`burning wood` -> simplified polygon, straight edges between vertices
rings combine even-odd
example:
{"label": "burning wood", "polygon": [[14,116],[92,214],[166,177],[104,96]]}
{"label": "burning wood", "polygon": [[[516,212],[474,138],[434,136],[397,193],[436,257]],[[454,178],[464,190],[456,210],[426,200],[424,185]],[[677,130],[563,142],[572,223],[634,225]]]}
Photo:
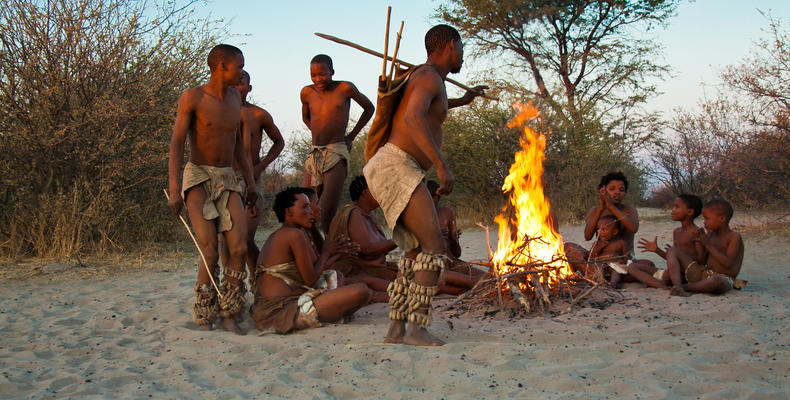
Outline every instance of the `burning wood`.
{"label": "burning wood", "polygon": [[[520,111],[508,124],[509,128],[521,127],[522,131],[520,138],[522,150],[518,152],[503,185],[503,191],[509,195],[509,202],[495,220],[499,226],[498,243],[495,253],[490,250],[490,263],[477,263],[489,267],[492,277],[480,281],[475,287],[452,303],[451,307],[460,302],[493,303],[495,297],[500,310],[516,301],[526,313],[533,311],[546,312],[559,303],[568,303],[565,313],[597,289],[607,297],[614,297],[615,291],[599,284],[602,278],[601,268],[593,262],[589,264],[586,275],[592,274],[595,279],[590,279],[572,271],[565,255],[562,237],[556,231],[548,200],[543,193],[542,174],[546,136],[529,128],[528,123],[538,118],[539,112],[533,105],[516,103],[513,107]],[[485,229],[488,240],[488,227],[478,224]]]}

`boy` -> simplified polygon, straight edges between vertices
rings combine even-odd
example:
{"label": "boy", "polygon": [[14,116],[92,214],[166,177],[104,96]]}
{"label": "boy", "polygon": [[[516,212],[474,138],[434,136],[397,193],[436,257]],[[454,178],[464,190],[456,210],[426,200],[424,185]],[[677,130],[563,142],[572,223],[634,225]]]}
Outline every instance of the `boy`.
{"label": "boy", "polygon": [[[240,93],[242,101],[241,117],[242,117],[241,131],[244,135],[245,145],[248,149],[249,161],[252,166],[257,191],[259,196],[255,206],[247,208],[247,251],[246,262],[251,274],[251,287],[255,286],[254,281],[256,274],[254,269],[259,253],[255,240],[255,235],[260,219],[260,210],[262,206],[262,200],[264,184],[262,177],[263,172],[267,166],[271,164],[281,152],[284,147],[284,140],[278,128],[274,123],[271,115],[265,110],[247,101],[247,96],[251,92],[250,77],[246,71],[242,70],[242,76],[239,82],[235,87]],[[264,131],[272,143],[265,157],[261,160],[260,153]],[[222,265],[226,265],[229,259],[227,247],[220,236]],[[234,170],[241,171],[241,164],[238,160],[234,160]]]}
{"label": "boy", "polygon": [[[681,226],[673,231],[673,245],[698,262],[704,262],[706,254],[702,244],[693,240],[701,229],[694,222],[695,218],[701,214],[702,208],[702,200],[697,196],[689,194],[681,194],[676,197],[670,216],[672,220],[680,222]],[[650,287],[667,289],[672,283],[669,274],[664,270],[655,268],[652,263],[646,260],[635,260],[628,268],[629,275]],[[667,259],[666,252],[658,247],[656,236],[652,241],[643,238],[639,239],[638,247],[644,252],[654,252],[662,258]],[[667,249],[672,246],[666,246]]]}
{"label": "boy", "polygon": [[[354,139],[374,114],[374,106],[351,82],[331,80],[334,73],[331,57],[319,53],[311,60],[310,69],[312,84],[303,88],[300,94],[302,105],[302,117],[312,136],[312,149],[305,163],[305,174],[302,186],[315,188],[319,196],[323,213],[320,220],[321,229],[327,234],[329,229],[329,225],[337,210],[347,172],[348,155]],[[363,109],[363,113],[354,127],[346,136],[351,98]]]}
{"label": "boy", "polygon": [[707,203],[702,209],[706,233],[699,231],[692,240],[701,244],[706,251],[705,264],[700,264],[676,245],[667,250],[667,270],[674,286],[671,293],[678,296],[687,296],[692,292],[719,294],[725,293],[733,288],[733,279],[736,278],[741,269],[744,253],[744,246],[740,234],[731,230],[729,226],[729,222],[733,214],[733,210],[730,204],[723,200],[714,200]]}
{"label": "boy", "polygon": [[[195,291],[194,320],[201,329],[211,329],[218,310],[223,328],[238,334],[244,334],[237,324],[234,318],[240,311],[244,302],[244,258],[246,254],[246,218],[241,196],[242,187],[232,167],[235,159],[239,162],[247,186],[245,203],[251,208],[257,200],[253,175],[240,130],[242,99],[235,87],[241,77],[244,60],[241,50],[233,46],[221,44],[214,47],[207,56],[211,75],[209,82],[205,85],[187,90],[180,98],[170,147],[169,170],[169,207],[174,215],[178,215],[185,203],[202,253],[208,265],[199,267]],[[217,245],[218,232],[223,234],[229,250],[229,260],[221,284],[222,295],[219,303],[214,288],[210,287],[208,271],[216,271],[218,258]],[[184,153],[184,144],[188,137],[190,147],[189,161],[183,171],[183,185],[179,183],[178,177]]]}
{"label": "boy", "polygon": [[603,215],[598,219],[597,226],[597,233],[598,237],[591,249],[589,257],[590,261],[599,260],[603,262],[611,269],[610,284],[613,288],[618,288],[622,279],[623,275],[627,274],[625,267],[628,257],[629,252],[626,244],[623,239],[614,239],[620,234],[620,227],[618,219],[612,215]]}

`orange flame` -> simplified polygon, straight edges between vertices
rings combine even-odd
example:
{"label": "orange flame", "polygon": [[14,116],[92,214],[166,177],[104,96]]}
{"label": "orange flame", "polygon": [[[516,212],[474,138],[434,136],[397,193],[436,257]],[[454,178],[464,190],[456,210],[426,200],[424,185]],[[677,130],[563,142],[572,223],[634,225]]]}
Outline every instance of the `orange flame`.
{"label": "orange flame", "polygon": [[[516,103],[512,106],[520,112],[507,124],[508,128],[522,127],[523,133],[520,137],[521,150],[515,154],[515,159],[505,180],[502,189],[504,193],[509,193],[509,201],[513,211],[510,219],[502,213],[494,219],[499,225],[498,243],[496,251],[491,260],[499,275],[526,270],[524,264],[549,263],[549,265],[536,267],[536,269],[551,267],[557,268],[548,274],[549,281],[544,283],[551,285],[560,277],[565,277],[572,273],[568,264],[564,259],[564,249],[562,237],[553,229],[553,217],[550,212],[550,205],[543,192],[542,175],[546,137],[541,133],[537,133],[525,124],[539,117],[539,110],[530,103],[526,104]],[[526,237],[539,239],[530,241],[525,247],[523,242]],[[516,231],[511,231],[512,226]]]}

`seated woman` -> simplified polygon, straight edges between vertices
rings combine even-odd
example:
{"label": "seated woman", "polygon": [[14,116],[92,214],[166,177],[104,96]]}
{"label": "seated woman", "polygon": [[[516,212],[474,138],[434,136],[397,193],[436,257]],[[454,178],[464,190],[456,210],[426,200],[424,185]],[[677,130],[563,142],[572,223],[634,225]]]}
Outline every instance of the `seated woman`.
{"label": "seated woman", "polygon": [[[584,231],[585,240],[591,240],[596,232],[599,219],[603,216],[610,215],[617,219],[621,228],[619,232],[612,240],[623,240],[630,259],[633,254],[634,238],[639,226],[639,218],[636,208],[622,203],[628,188],[628,182],[623,172],[609,172],[600,179],[598,195],[599,204],[591,208],[588,214]],[[573,269],[579,271],[585,271],[590,252],[576,243],[567,242],[565,246],[566,255]]]}
{"label": "seated woman", "polygon": [[253,311],[253,319],[258,330],[272,328],[281,335],[291,331],[321,326],[321,322],[334,322],[352,314],[370,301],[373,292],[364,284],[360,283],[336,288],[337,273],[329,268],[338,260],[355,256],[359,247],[344,237],[327,242],[320,254],[316,254],[306,232],[315,223],[307,196],[297,188],[289,188],[276,195],[273,209],[282,226],[270,235],[263,247],[257,262],[261,276],[256,281],[258,286]]}

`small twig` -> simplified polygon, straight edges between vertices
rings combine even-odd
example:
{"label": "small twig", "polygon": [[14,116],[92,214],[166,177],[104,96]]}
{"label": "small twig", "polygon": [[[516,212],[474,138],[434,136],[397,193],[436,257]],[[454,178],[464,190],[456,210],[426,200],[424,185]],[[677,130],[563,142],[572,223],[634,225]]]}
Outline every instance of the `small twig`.
{"label": "small twig", "polygon": [[[224,298],[223,297],[215,281],[214,280],[212,272],[209,268],[208,264],[202,251],[196,239],[183,216],[180,213],[178,216],[188,232],[198,250],[199,253],[204,264],[205,269],[208,271],[209,278],[217,293],[220,299]],[[163,189],[166,197],[169,202],[170,196],[166,189]]]}
{"label": "small twig", "polygon": [[[481,222],[477,222],[477,226],[481,227],[485,231],[486,235],[486,242],[488,250],[489,255],[489,259],[493,259],[493,253],[491,248],[490,243],[489,229],[487,225],[483,225]],[[490,268],[493,265],[489,265]]]}
{"label": "small twig", "polygon": [[592,292],[595,289],[600,285],[597,283],[595,283],[594,286],[593,286],[589,288],[573,301],[571,304],[572,305],[577,303]]}

